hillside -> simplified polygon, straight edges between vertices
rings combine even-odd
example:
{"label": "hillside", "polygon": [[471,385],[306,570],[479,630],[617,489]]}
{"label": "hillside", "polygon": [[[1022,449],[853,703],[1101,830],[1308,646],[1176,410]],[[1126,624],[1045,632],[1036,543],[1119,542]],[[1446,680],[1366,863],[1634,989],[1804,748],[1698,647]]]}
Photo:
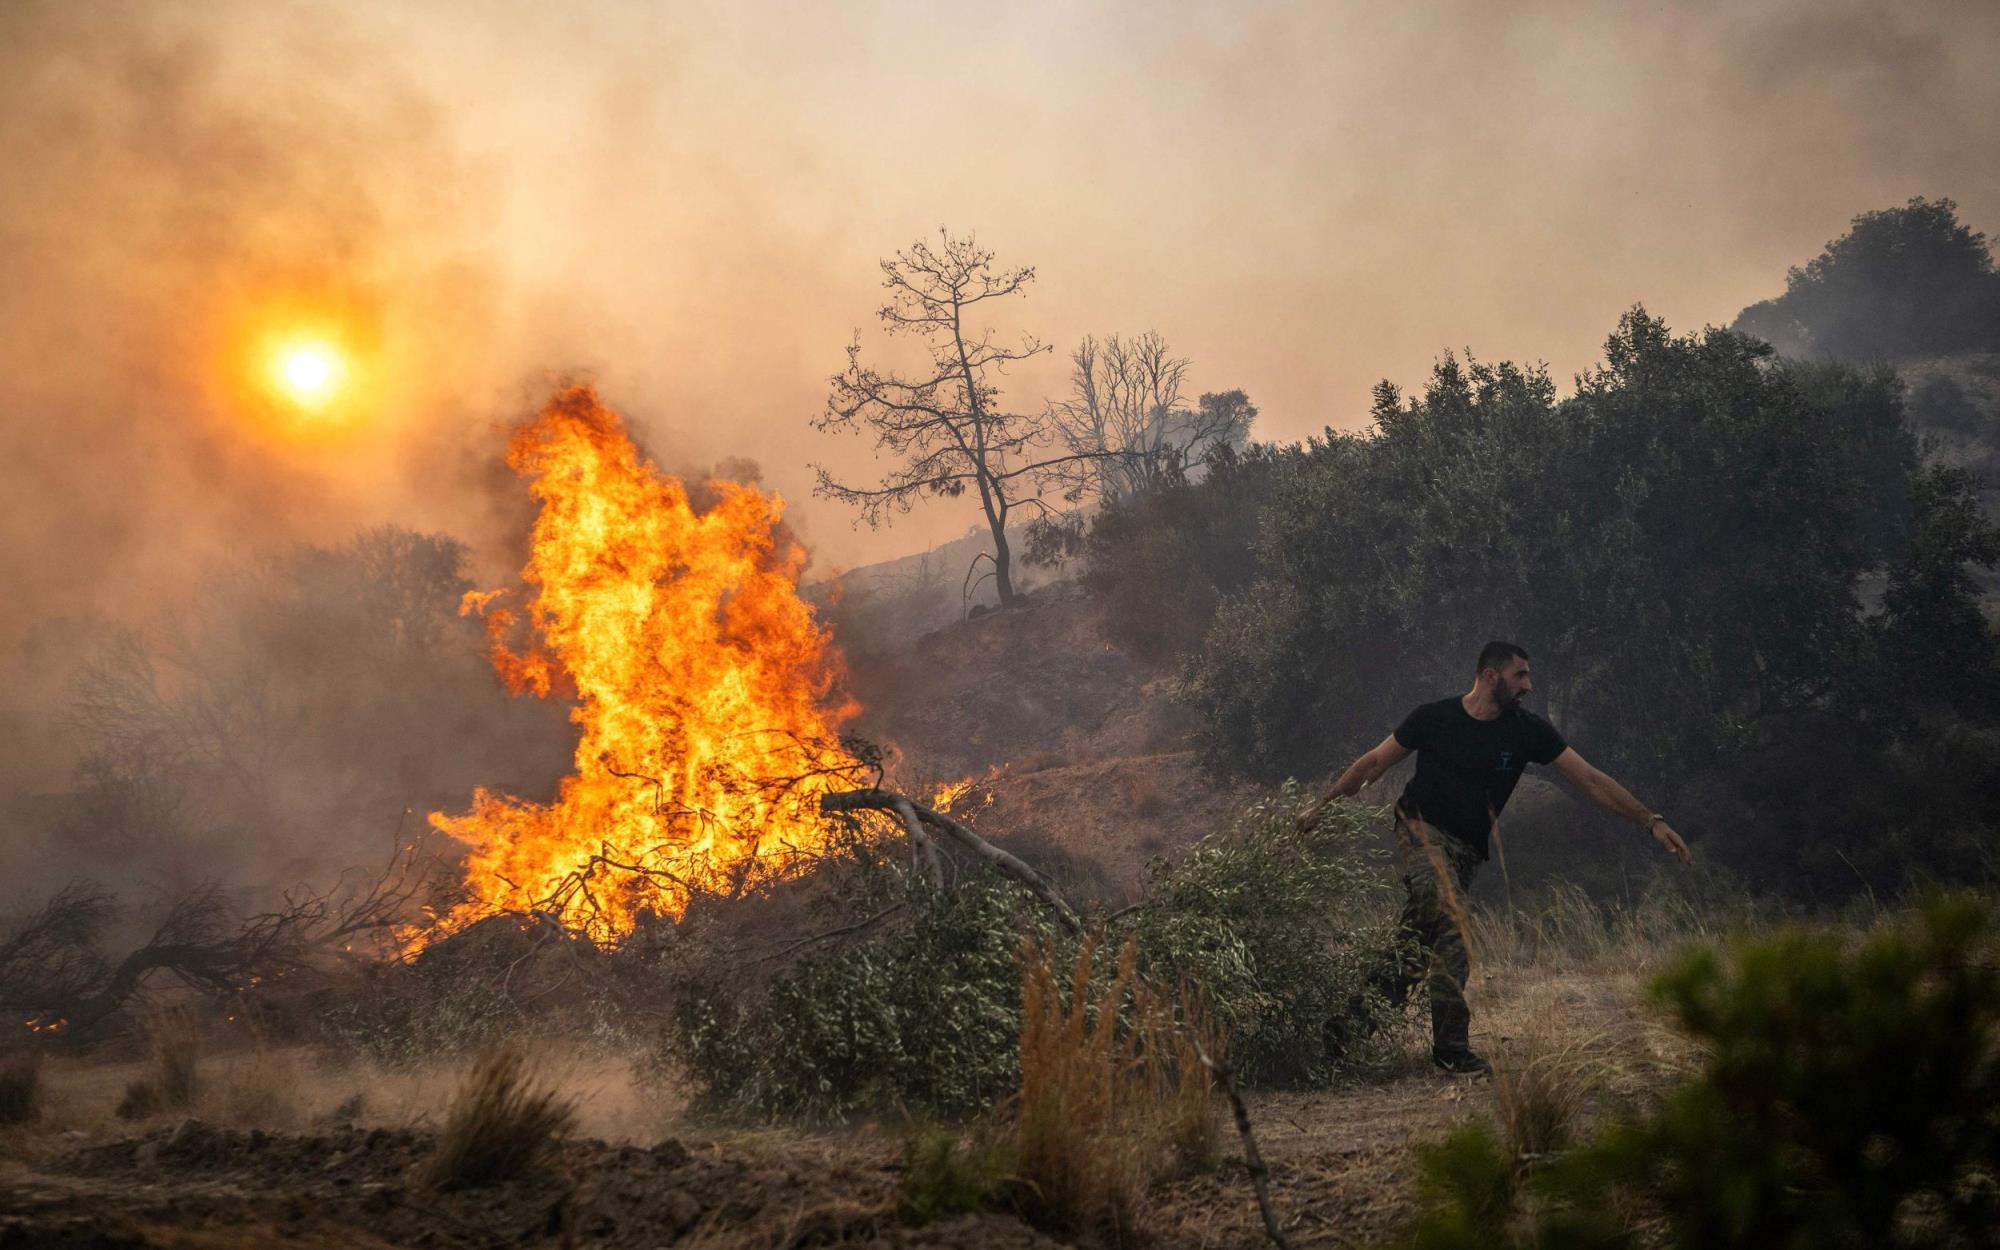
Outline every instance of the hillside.
{"label": "hillside", "polygon": [[[1136,896],[1148,859],[1175,851],[1226,824],[1260,793],[1255,785],[1209,776],[1186,743],[1191,714],[1172,700],[1173,674],[1128,656],[1103,638],[1103,603],[1070,584],[1036,594],[1018,611],[986,613],[934,630],[902,649],[854,658],[852,684],[865,709],[853,729],[889,749],[896,783],[919,795],[960,780],[975,783],[953,808],[983,831],[1049,871],[1077,895],[1119,904]],[[1598,896],[1632,896],[1655,867],[1651,848],[1547,778],[1530,775],[1522,784],[1504,820],[1502,862],[1479,878],[1473,897],[1494,902],[1539,892],[1556,878],[1581,884]],[[1403,786],[1411,764],[1405,763],[1368,789],[1363,800],[1386,805]],[[1347,763],[1344,756],[1326,760],[1328,774]],[[1390,846],[1389,821],[1382,820],[1382,848]]]}
{"label": "hillside", "polygon": [[903,649],[854,657],[851,680],[865,711],[853,728],[892,750],[893,772],[913,792],[930,793],[945,784],[972,779],[975,787],[956,804],[979,828],[1053,871],[1086,896],[1124,897],[1135,891],[1146,859],[1216,829],[1247,796],[1243,789],[1203,779],[1185,742],[1186,713],[1170,700],[1171,677],[1128,656],[1102,638],[1100,604],[1071,585],[1060,585],[1033,596],[1019,610],[984,613],[925,634]]}

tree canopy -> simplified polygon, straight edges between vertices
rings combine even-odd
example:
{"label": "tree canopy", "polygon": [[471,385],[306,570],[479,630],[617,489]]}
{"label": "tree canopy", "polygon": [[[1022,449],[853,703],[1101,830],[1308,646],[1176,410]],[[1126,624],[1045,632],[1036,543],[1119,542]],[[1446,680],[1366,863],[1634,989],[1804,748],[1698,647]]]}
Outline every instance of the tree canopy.
{"label": "tree canopy", "polygon": [[1866,757],[1937,712],[2000,722],[1993,695],[2000,657],[1966,571],[1997,554],[1964,475],[1924,469],[1903,412],[1901,382],[1888,370],[1777,360],[1768,345],[1729,330],[1679,335],[1640,308],[1622,317],[1599,364],[1562,400],[1544,369],[1443,358],[1419,396],[1377,387],[1372,432],[1316,438],[1273,476],[1255,534],[1256,579],[1223,598],[1204,643],[1184,667],[1183,695],[1200,715],[1197,742],[1213,765],[1266,778],[1322,774],[1375,741],[1411,706],[1463,688],[1482,642],[1513,638],[1535,655],[1538,699],[1585,753],[1643,785],[1663,804],[1694,775],[1745,777],[1744,759],[1832,727]]}
{"label": "tree canopy", "polygon": [[1996,273],[1985,236],[1960,223],[1953,200],[1917,197],[1898,208],[1863,213],[1854,218],[1849,232],[1829,243],[1818,257],[1789,271],[1784,295],[1745,308],[1733,328],[1766,340],[1788,356],[1826,355],[1846,360],[1905,360],[1973,351],[2000,351],[2000,273]]}

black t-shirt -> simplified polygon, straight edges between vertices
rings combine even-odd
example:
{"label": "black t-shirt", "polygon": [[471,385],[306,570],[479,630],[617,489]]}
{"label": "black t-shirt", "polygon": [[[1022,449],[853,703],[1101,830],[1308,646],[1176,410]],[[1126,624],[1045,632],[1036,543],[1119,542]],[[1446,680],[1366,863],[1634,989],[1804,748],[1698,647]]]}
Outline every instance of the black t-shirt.
{"label": "black t-shirt", "polygon": [[1470,715],[1456,696],[1417,707],[1393,733],[1398,743],[1418,754],[1415,772],[1398,803],[1486,857],[1491,823],[1505,806],[1527,764],[1549,765],[1568,747],[1562,736],[1547,720],[1518,707],[1491,720],[1479,720]]}

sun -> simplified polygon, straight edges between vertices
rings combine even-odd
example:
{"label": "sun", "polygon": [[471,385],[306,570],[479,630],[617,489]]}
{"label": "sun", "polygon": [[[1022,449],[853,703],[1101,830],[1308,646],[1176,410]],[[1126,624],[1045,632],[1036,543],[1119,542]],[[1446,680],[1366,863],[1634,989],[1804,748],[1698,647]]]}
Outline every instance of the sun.
{"label": "sun", "polygon": [[272,365],[272,379],[279,392],[299,406],[305,408],[320,408],[330,402],[340,390],[345,370],[341,353],[330,343],[320,341],[288,342],[276,351]]}

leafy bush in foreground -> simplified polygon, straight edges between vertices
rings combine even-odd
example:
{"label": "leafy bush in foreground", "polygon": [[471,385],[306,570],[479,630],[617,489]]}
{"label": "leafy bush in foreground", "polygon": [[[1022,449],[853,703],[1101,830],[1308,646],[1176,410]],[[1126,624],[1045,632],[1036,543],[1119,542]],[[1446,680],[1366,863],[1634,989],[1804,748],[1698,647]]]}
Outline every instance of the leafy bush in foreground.
{"label": "leafy bush in foreground", "polygon": [[[902,1108],[956,1117],[988,1108],[1020,1087],[1023,942],[1040,939],[1053,960],[1075,949],[1056,938],[1045,911],[1018,887],[973,868],[950,892],[935,891],[890,860],[859,854],[822,933],[865,929],[839,946],[820,946],[753,988],[743,959],[705,957],[695,972],[677,974],[671,1048],[710,1105],[749,1114],[837,1118],[864,1108]],[[1245,1079],[1321,1079],[1350,1058],[1356,1042],[1374,1031],[1387,1009],[1366,983],[1393,940],[1387,913],[1372,902],[1385,877],[1373,860],[1370,811],[1344,806],[1305,832],[1292,823],[1304,796],[1291,787],[1251,808],[1230,830],[1203,840],[1179,863],[1152,865],[1145,901],[1106,924],[1117,943],[1136,938],[1140,971],[1153,983],[1198,999]]]}
{"label": "leafy bush in foreground", "polygon": [[1980,902],[1958,896],[1934,902],[1914,921],[1854,945],[1835,933],[1795,930],[1739,943],[1727,963],[1711,950],[1694,950],[1655,982],[1653,993],[1709,1054],[1705,1067],[1650,1115],[1612,1124],[1572,1151],[1535,1171],[1512,1157],[1485,1126],[1464,1129],[1428,1153],[1423,1164],[1425,1211],[1399,1244],[1424,1250],[1497,1246],[1611,1247],[1633,1244],[1639,1220],[1663,1220],[1669,1244],[1683,1248],[1987,1245],[2000,1212],[2000,972],[1993,963],[1990,911]]}
{"label": "leafy bush in foreground", "polygon": [[1308,797],[1294,782],[1280,791],[1252,806],[1229,831],[1202,840],[1180,862],[1155,861],[1150,867],[1146,899],[1130,918],[1148,974],[1168,984],[1189,984],[1204,995],[1238,1073],[1247,1081],[1320,1080],[1351,1057],[1355,1044],[1374,1033],[1390,1009],[1368,982],[1394,948],[1393,918],[1379,901],[1389,877],[1375,847],[1380,812],[1353,804],[1335,804],[1307,831],[1294,824]]}
{"label": "leafy bush in foreground", "polygon": [[774,978],[760,993],[744,995],[738,968],[691,980],[679,988],[673,1041],[708,1102],[750,1113],[836,1118],[866,1106],[910,1106],[952,1115],[982,1109],[1016,1088],[1021,1010],[1017,952],[1024,936],[1040,931],[1042,922],[1023,893],[997,880],[973,879],[942,895],[914,881],[904,884],[915,920],[876,939],[807,956]]}

